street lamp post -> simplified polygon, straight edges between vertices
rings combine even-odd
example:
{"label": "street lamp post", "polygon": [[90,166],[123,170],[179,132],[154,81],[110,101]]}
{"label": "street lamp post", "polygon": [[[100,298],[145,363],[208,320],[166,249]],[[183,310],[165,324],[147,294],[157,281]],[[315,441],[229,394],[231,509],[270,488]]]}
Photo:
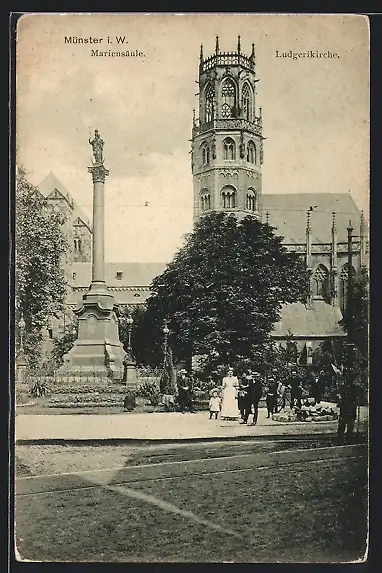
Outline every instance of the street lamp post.
{"label": "street lamp post", "polygon": [[27,367],[27,363],[24,350],[24,334],[26,323],[22,314],[18,324],[20,335],[19,351],[17,355],[16,364],[16,377],[19,382],[23,382],[26,368]]}
{"label": "street lamp post", "polygon": [[165,320],[163,329],[164,339],[164,361],[163,363],[165,368],[166,364],[167,354],[168,336],[170,331],[167,325],[167,320],[166,322]]}
{"label": "street lamp post", "polygon": [[18,324],[20,331],[20,350],[23,354],[24,350],[23,346],[24,344],[24,331],[26,324],[23,316],[22,314],[20,320]]}
{"label": "street lamp post", "polygon": [[[127,325],[127,332],[128,336],[127,349],[126,354],[123,361],[124,371],[123,377],[123,381],[126,385],[131,387],[135,387],[137,383],[137,372],[136,365],[135,361],[133,357],[131,341],[132,327],[134,320],[129,309],[128,315],[125,321]],[[119,320],[120,324],[122,324],[124,318],[120,317]]]}
{"label": "street lamp post", "polygon": [[127,353],[130,359],[131,358],[132,360],[132,351],[131,340],[132,326],[134,321],[131,315],[132,314],[129,314],[126,320],[128,333],[128,340]]}

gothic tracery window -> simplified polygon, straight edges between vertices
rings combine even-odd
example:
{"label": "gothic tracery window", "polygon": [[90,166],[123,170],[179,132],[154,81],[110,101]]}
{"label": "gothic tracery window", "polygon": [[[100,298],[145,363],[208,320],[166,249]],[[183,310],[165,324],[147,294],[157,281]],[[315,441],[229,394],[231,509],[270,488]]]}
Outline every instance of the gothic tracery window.
{"label": "gothic tracery window", "polygon": [[75,253],[81,253],[82,251],[82,243],[80,238],[76,237],[75,239],[74,237],[74,249]]}
{"label": "gothic tracery window", "polygon": [[208,83],[208,85],[205,92],[205,122],[207,122],[212,121],[214,114],[214,90],[212,85]]}
{"label": "gothic tracery window", "polygon": [[210,161],[210,151],[209,147],[207,143],[203,143],[201,147],[202,151],[202,165],[208,165]]}
{"label": "gothic tracery window", "polygon": [[232,209],[236,207],[236,192],[235,188],[230,186],[225,186],[227,187],[223,187],[221,194],[222,198],[222,205],[223,209]]}
{"label": "gothic tracery window", "polygon": [[324,265],[320,264],[316,269],[313,275],[313,298],[323,299],[328,301],[329,297],[329,274],[328,270]]}
{"label": "gothic tracery window", "polygon": [[223,156],[225,160],[232,160],[236,159],[236,146],[234,140],[231,138],[226,138],[223,142]]}
{"label": "gothic tracery window", "polygon": [[251,91],[248,84],[246,82],[245,84],[242,91],[242,104],[243,116],[246,120],[251,121],[252,119],[251,113],[252,107],[252,96]]}
{"label": "gothic tracery window", "polygon": [[234,83],[231,79],[227,79],[223,82],[221,93],[222,99],[222,103],[221,114],[222,118],[231,118],[236,117],[236,91]]}
{"label": "gothic tracery window", "polygon": [[[339,277],[339,298],[340,308],[343,315],[345,313],[347,305],[347,292],[348,284],[349,268],[347,262],[342,268]],[[354,278],[355,272],[354,267],[352,267],[352,275]]]}
{"label": "gothic tracery window", "polygon": [[256,163],[256,149],[255,145],[253,141],[249,141],[247,147],[247,159],[246,157],[247,162],[252,163]]}
{"label": "gothic tracery window", "polygon": [[207,189],[203,189],[201,192],[201,207],[202,211],[206,211],[211,209],[211,198],[210,194]]}
{"label": "gothic tracery window", "polygon": [[246,200],[246,209],[250,211],[254,212],[258,210],[257,201],[257,196],[256,192],[252,189],[248,189]]}

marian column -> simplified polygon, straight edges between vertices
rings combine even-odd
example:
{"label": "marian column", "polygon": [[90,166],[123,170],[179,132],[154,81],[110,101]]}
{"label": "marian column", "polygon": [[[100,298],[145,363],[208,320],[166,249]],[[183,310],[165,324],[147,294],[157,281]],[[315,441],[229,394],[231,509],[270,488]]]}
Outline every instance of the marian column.
{"label": "marian column", "polygon": [[108,289],[105,281],[104,262],[104,191],[105,179],[109,172],[104,165],[103,151],[104,143],[96,129],[94,138],[88,141],[92,147],[94,159],[92,165],[87,168],[92,177],[93,185],[93,224],[92,247],[92,280],[88,291],[83,297],[81,306],[74,311],[78,317],[78,337],[73,347],[64,358],[64,364],[62,371],[69,371],[79,375],[91,372],[102,378],[111,378],[115,380],[122,380],[124,367],[123,362],[126,353],[119,339],[119,329],[117,315],[117,310],[112,293]]}
{"label": "marian column", "polygon": [[104,189],[105,179],[109,172],[104,166],[103,151],[104,142],[99,135],[98,129],[95,133],[94,139],[89,141],[93,148],[94,162],[92,166],[87,169],[91,173],[93,182],[93,233],[92,256],[92,279],[91,290],[104,291],[106,287],[104,271]]}

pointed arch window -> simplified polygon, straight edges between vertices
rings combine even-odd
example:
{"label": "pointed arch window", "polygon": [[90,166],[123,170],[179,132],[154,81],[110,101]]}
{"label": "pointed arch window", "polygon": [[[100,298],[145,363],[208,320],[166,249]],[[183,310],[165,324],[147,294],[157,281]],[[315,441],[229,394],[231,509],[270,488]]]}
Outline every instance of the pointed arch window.
{"label": "pointed arch window", "polygon": [[208,122],[213,120],[214,116],[214,90],[212,84],[209,83],[205,91],[205,122]]}
{"label": "pointed arch window", "polygon": [[222,201],[222,205],[223,209],[232,209],[236,208],[236,191],[234,187],[230,186],[225,186],[224,188],[223,186],[221,193]]}
{"label": "pointed arch window", "polygon": [[222,100],[222,107],[221,112],[222,118],[233,118],[237,116],[236,109],[236,88],[234,82],[229,78],[224,81],[221,92]]}
{"label": "pointed arch window", "polygon": [[209,192],[208,189],[202,189],[201,194],[201,209],[202,211],[206,211],[211,209],[211,197]]}
{"label": "pointed arch window", "polygon": [[322,299],[328,302],[329,300],[329,271],[324,265],[320,264],[316,269],[313,275],[313,297],[317,299]]}
{"label": "pointed arch window", "polygon": [[[347,262],[342,268],[339,277],[339,302],[341,311],[344,316],[347,306],[347,290],[348,286],[349,268]],[[356,276],[355,275],[355,270],[352,266],[352,277]]]}
{"label": "pointed arch window", "polygon": [[74,249],[75,253],[81,253],[82,251],[82,242],[80,238],[76,237],[75,239],[74,237]]}
{"label": "pointed arch window", "polygon": [[254,212],[258,211],[257,196],[255,189],[249,188],[247,192],[246,201],[246,209],[250,211]]}
{"label": "pointed arch window", "polygon": [[245,83],[242,92],[242,106],[244,120],[245,119],[249,121],[252,121],[252,92],[248,84],[249,83]]}
{"label": "pointed arch window", "polygon": [[202,153],[202,165],[209,165],[210,161],[210,149],[207,143],[204,142],[201,147]]}
{"label": "pointed arch window", "polygon": [[256,147],[253,141],[249,141],[247,147],[247,156],[246,158],[247,162],[252,163],[257,163],[256,148]]}
{"label": "pointed arch window", "polygon": [[225,160],[235,160],[236,158],[236,146],[234,140],[231,138],[226,138],[223,142],[223,156]]}

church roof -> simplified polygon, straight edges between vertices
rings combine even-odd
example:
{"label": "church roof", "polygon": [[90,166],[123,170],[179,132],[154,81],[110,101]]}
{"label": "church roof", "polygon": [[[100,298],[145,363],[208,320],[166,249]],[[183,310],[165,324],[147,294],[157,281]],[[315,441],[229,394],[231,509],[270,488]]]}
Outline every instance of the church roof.
{"label": "church roof", "polygon": [[[142,262],[124,262],[120,263],[116,262],[105,262],[105,281],[108,287],[149,287],[153,279],[157,276],[163,273],[167,265],[166,263],[154,262],[140,263]],[[92,266],[90,262],[77,262],[71,264],[71,270],[75,275],[75,279],[71,278],[71,283],[73,287],[88,287],[91,281],[91,272]]]}
{"label": "church roof", "polygon": [[73,208],[73,218],[76,219],[78,218],[82,220],[84,224],[88,227],[91,232],[92,228],[87,216],[79,206],[75,202],[71,195],[60,180],[51,172],[50,172],[38,186],[40,193],[46,198],[56,189],[59,191]]}
{"label": "church roof", "polygon": [[277,234],[284,236],[284,244],[306,244],[306,230],[307,212],[312,208],[310,217],[312,233],[312,244],[328,244],[331,240],[332,212],[336,211],[337,242],[347,242],[347,229],[350,219],[354,230],[354,234],[358,236],[361,213],[349,193],[295,193],[293,194],[263,194],[262,199],[263,221],[268,210],[269,214],[269,224],[277,229]]}
{"label": "church roof", "polygon": [[321,338],[337,336],[345,336],[344,328],[338,322],[343,318],[340,309],[321,300],[317,300],[312,302],[312,306],[309,310],[305,304],[298,302],[284,305],[281,311],[280,321],[275,326],[272,336],[279,338],[286,337],[291,333],[297,337],[310,338]]}

